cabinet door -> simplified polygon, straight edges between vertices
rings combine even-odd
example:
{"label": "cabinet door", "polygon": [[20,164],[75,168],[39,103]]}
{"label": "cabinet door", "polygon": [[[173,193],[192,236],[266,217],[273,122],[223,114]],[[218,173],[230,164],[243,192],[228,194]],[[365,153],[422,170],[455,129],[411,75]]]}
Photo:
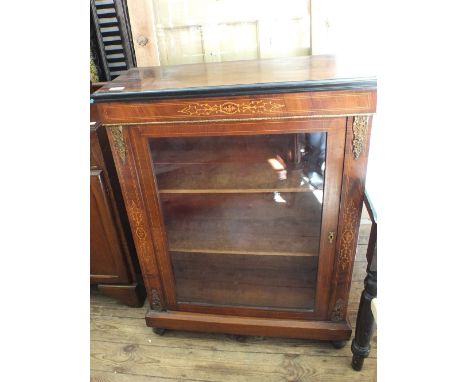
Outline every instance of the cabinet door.
{"label": "cabinet door", "polygon": [[178,310],[219,313],[228,312],[240,315],[296,317],[312,318],[325,317],[327,304],[337,229],[344,147],[345,119],[310,121],[268,122],[228,127],[221,133],[198,126],[184,126],[184,136],[180,136],[177,128],[153,130],[144,133],[151,160],[153,174],[142,177],[155,179],[152,186],[158,191],[147,194],[156,195],[161,226],[165,232],[166,250],[159,249],[158,258],[172,281],[165,283],[165,293],[171,309]]}
{"label": "cabinet door", "polygon": [[110,202],[106,189],[102,170],[91,170],[90,187],[90,211],[91,271],[91,283],[111,283],[128,282],[128,276],[126,270],[124,256],[112,213]]}

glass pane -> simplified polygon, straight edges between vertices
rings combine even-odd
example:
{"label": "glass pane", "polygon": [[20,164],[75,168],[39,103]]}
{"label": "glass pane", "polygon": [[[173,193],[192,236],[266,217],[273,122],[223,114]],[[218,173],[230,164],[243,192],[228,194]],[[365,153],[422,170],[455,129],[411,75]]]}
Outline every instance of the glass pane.
{"label": "glass pane", "polygon": [[188,138],[159,138],[150,140],[150,148],[159,190],[169,248],[176,284],[177,302],[298,309],[313,309],[319,250],[325,161],[326,133],[304,133],[298,134]]}

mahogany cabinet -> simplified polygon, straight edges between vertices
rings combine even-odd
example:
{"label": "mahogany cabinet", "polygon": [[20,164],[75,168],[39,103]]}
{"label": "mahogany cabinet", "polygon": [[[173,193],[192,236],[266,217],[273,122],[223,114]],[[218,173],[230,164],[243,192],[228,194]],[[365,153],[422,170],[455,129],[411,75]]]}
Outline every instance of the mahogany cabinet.
{"label": "mahogany cabinet", "polygon": [[231,62],[131,69],[94,93],[91,100],[96,106],[113,154],[150,303],[145,322],[156,330],[174,329],[331,340],[337,345],[350,338],[351,330],[346,314],[362,203],[372,116],[376,107],[376,78],[368,73],[355,71],[361,67],[355,62],[348,66],[330,55],[281,59]]}
{"label": "mahogany cabinet", "polygon": [[[113,182],[111,165],[105,161],[104,154],[98,135],[100,124],[94,121],[91,125],[90,134],[90,271],[90,283],[96,285],[101,292],[116,298],[121,302],[129,306],[137,307],[143,304],[145,295],[143,286],[138,276],[138,264],[136,260],[135,249],[130,232],[126,232],[127,224],[123,204],[121,209],[119,209],[120,202],[119,197],[118,182]],[[95,112],[92,107],[91,118]]]}

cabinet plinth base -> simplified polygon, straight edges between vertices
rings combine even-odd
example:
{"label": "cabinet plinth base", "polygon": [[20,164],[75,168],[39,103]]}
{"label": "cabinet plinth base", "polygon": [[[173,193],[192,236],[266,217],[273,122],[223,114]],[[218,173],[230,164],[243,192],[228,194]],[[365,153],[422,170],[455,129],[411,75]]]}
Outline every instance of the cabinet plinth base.
{"label": "cabinet plinth base", "polygon": [[146,315],[146,324],[151,327],[178,330],[225,333],[243,335],[283,337],[322,340],[340,341],[349,339],[351,335],[351,327],[348,322],[314,321],[285,319],[245,317],[221,315],[193,313],[174,311],[165,311],[161,312],[149,310]]}

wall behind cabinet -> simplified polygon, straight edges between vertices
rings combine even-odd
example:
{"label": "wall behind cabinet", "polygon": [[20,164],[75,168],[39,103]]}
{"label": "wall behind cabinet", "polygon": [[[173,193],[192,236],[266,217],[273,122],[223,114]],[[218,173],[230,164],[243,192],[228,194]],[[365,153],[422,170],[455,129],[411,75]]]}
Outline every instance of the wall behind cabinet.
{"label": "wall behind cabinet", "polygon": [[[308,55],[311,51],[311,0],[272,1],[264,0],[146,0],[142,1],[128,0],[128,4],[138,66],[183,64],[280,57]],[[142,17],[142,6],[146,16]]]}

